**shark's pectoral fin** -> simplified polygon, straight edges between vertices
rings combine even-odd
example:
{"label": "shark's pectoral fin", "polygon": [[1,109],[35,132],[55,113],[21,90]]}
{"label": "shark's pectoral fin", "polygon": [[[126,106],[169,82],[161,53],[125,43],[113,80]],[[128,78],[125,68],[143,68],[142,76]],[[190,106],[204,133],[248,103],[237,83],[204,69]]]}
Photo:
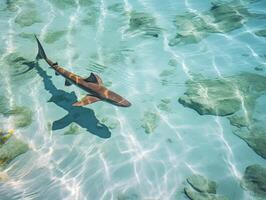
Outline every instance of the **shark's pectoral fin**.
{"label": "shark's pectoral fin", "polygon": [[59,73],[55,71],[55,75],[57,76],[61,75]]}
{"label": "shark's pectoral fin", "polygon": [[66,79],[65,80],[65,86],[69,86],[73,84],[72,83]]}
{"label": "shark's pectoral fin", "polygon": [[93,73],[91,73],[89,77],[85,79],[84,80],[88,82],[96,83],[97,84],[102,85],[103,83],[102,79],[97,75]]}
{"label": "shark's pectoral fin", "polygon": [[95,96],[89,95],[86,96],[79,101],[74,103],[73,106],[82,106],[90,104],[101,100],[101,99]]}

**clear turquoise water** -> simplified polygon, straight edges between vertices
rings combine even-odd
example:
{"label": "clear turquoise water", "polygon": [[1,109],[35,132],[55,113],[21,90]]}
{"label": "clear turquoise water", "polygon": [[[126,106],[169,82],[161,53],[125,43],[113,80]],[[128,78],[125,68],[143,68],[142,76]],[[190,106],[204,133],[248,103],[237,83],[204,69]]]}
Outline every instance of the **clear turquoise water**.
{"label": "clear turquoise water", "polygon": [[[178,103],[178,99],[186,90],[185,82],[200,75],[209,78],[226,77],[242,72],[256,72],[253,67],[260,66],[264,71],[258,72],[265,76],[265,38],[256,36],[253,31],[265,28],[265,17],[251,17],[242,21],[242,26],[228,32],[210,33],[197,42],[180,44],[173,46],[169,45],[170,40],[175,37],[177,30],[173,23],[175,16],[190,12],[200,16],[211,8],[211,1],[183,0],[178,1],[168,0],[161,1],[139,0],[60,1],[45,0],[35,1],[25,0],[11,1],[9,8],[6,1],[0,0],[0,12],[1,94],[8,97],[10,107],[17,105],[29,107],[33,113],[33,121],[30,126],[16,129],[16,136],[29,144],[30,150],[13,160],[5,170],[10,178],[4,183],[0,183],[0,200],[15,199],[141,199],[149,200],[166,199],[187,199],[183,193],[185,178],[194,173],[200,173],[217,182],[218,192],[234,200],[246,200],[255,199],[239,185],[246,166],[256,163],[265,166],[265,160],[259,156],[242,140],[232,133],[233,128],[226,118],[208,115],[202,116]],[[48,56],[69,70],[86,77],[92,72],[99,74],[107,86],[128,99],[133,105],[128,108],[121,108],[101,101],[82,108],[72,108],[66,103],[75,99],[73,91],[80,100],[85,93],[75,86],[65,87],[63,78],[55,75],[45,62],[39,61],[40,68],[15,76],[12,67],[3,62],[13,52],[31,61],[35,59],[37,49],[36,42],[31,38],[22,37],[22,33],[37,34],[42,42]],[[131,11],[146,13],[156,21],[156,27],[149,27],[148,33],[143,30],[131,30],[129,26]],[[264,15],[266,6],[264,0],[252,2],[243,0],[239,3],[253,13]],[[39,20],[35,23],[28,25],[16,23],[16,19],[21,18],[21,14],[29,9],[35,11]],[[147,135],[143,126],[148,112],[157,115],[153,131]],[[2,128],[14,128],[14,118],[1,116],[1,123]],[[56,31],[64,31],[54,42],[44,42],[49,34]],[[165,109],[159,109],[162,98],[170,101]],[[266,105],[264,96],[258,105]],[[115,4],[115,9],[109,7]],[[69,113],[68,118],[63,118]]]}

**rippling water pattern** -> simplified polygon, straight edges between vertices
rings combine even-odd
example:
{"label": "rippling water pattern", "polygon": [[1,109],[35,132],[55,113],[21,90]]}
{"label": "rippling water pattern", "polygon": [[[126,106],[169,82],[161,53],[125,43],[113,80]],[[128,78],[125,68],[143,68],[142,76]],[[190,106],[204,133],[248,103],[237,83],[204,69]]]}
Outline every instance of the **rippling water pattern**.
{"label": "rippling water pattern", "polygon": [[[216,199],[249,200],[266,198],[265,181],[259,180],[265,173],[266,125],[266,77],[266,0],[229,0],[225,1],[171,0],[157,1],[147,0],[0,0],[0,92],[1,130],[15,129],[14,133],[8,141],[0,146],[0,200],[22,199],[117,200],[157,200]],[[105,86],[123,96],[133,104],[125,109],[102,101],[82,107],[73,107],[72,104],[87,93],[75,86],[64,86],[65,81],[62,76],[57,76],[43,59],[36,63],[37,45],[34,34],[40,39],[48,57],[68,70],[85,78],[92,72],[100,76]],[[187,179],[196,173],[217,184],[216,194],[203,194]],[[248,177],[247,166],[261,166],[259,178],[254,175],[250,185],[244,179]],[[21,148],[16,144],[10,148],[12,141],[21,144]]]}

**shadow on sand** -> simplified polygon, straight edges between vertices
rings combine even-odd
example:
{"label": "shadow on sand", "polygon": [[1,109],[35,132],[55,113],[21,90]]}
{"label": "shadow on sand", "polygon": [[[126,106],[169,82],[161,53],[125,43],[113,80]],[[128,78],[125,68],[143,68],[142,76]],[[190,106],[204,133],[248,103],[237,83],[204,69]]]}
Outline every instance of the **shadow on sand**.
{"label": "shadow on sand", "polygon": [[59,89],[57,89],[51,80],[51,76],[48,76],[46,72],[38,65],[38,63],[32,61],[23,63],[27,65],[32,69],[36,69],[38,74],[42,77],[45,89],[49,92],[52,96],[48,102],[52,102],[54,103],[68,112],[68,114],[62,118],[58,120],[53,122],[52,126],[52,130],[57,130],[62,129],[69,125],[73,122],[77,124],[82,128],[86,128],[89,132],[102,138],[110,138],[111,134],[110,130],[103,124],[101,124],[94,114],[94,111],[88,108],[72,106],[73,103],[77,101],[77,97],[74,92],[69,93]]}

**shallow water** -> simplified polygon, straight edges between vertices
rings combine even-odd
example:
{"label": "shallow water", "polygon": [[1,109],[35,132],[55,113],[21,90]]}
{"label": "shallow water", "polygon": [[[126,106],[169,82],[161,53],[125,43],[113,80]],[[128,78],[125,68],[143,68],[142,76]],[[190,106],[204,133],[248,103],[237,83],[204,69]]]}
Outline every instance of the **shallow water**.
{"label": "shallow water", "polygon": [[[128,199],[143,199],[147,200],[168,199],[187,199],[183,191],[187,177],[194,173],[201,174],[216,182],[218,186],[217,193],[234,200],[244,200],[257,199],[251,193],[241,187],[241,179],[247,166],[253,164],[265,165],[265,160],[254,152],[246,143],[232,132],[237,128],[229,124],[228,118],[210,115],[200,115],[194,110],[179,104],[178,99],[186,90],[186,81],[195,80],[199,77],[221,79],[245,72],[266,75],[266,54],[265,50],[266,38],[255,34],[259,30],[265,29],[266,9],[266,1],[223,1],[228,7],[225,13],[236,12],[234,20],[211,10],[212,1],[183,0],[178,1],[168,0],[163,1],[141,0],[68,0],[62,1],[0,0],[0,34],[1,38],[0,53],[1,78],[0,83],[1,95],[8,97],[8,107],[25,106],[32,111],[32,122],[28,125],[16,128],[15,136],[21,139],[29,145],[30,150],[12,160],[4,170],[9,176],[8,180],[0,184],[0,200],[23,199]],[[105,85],[112,90],[127,98],[133,105],[128,108],[117,107],[105,102],[99,102],[83,107],[71,107],[72,103],[87,93],[74,86],[65,87],[63,78],[55,75],[53,70],[41,59],[38,66],[33,63],[37,52],[37,45],[32,34],[37,34],[48,56],[65,68],[84,77],[94,72],[100,75]],[[256,100],[254,115],[263,122],[265,115],[266,96],[264,94]],[[7,129],[15,128],[16,118],[12,116],[1,116],[0,128]],[[26,58],[26,64],[5,61],[12,56]],[[244,112],[246,104],[242,102]]]}

